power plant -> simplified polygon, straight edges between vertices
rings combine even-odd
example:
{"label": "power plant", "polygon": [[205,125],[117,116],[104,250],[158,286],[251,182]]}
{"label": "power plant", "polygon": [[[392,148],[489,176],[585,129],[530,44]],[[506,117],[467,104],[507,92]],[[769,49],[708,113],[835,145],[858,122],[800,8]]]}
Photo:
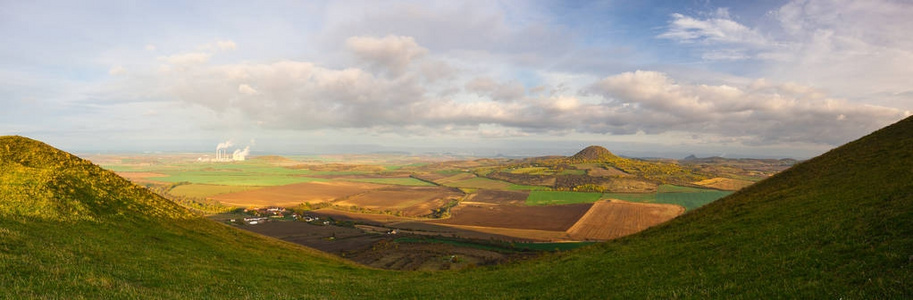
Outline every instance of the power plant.
{"label": "power plant", "polygon": [[231,140],[218,144],[216,148],[215,158],[209,161],[216,162],[223,162],[240,161],[244,161],[250,153],[250,146],[246,146],[243,150],[239,148],[229,153],[229,149],[233,144]]}

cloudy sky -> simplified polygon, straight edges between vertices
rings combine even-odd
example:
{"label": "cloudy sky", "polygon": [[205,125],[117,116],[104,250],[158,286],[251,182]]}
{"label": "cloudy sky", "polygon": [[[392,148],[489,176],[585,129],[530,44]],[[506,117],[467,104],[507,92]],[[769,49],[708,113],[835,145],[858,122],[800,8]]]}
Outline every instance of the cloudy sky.
{"label": "cloudy sky", "polygon": [[567,154],[593,143],[626,155],[676,157],[687,154],[808,158],[911,115],[913,94],[913,3],[906,1],[468,1],[237,1],[0,1],[0,135],[25,135],[73,152],[150,151],[208,151],[229,140],[239,147],[253,144],[253,154],[388,151],[446,151],[482,154]]}

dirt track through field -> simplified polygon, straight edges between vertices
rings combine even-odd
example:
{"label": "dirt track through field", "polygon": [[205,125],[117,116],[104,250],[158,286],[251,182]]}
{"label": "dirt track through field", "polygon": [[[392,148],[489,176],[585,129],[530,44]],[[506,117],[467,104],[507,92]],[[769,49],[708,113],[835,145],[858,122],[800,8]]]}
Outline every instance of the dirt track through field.
{"label": "dirt track through field", "polygon": [[616,200],[597,201],[580,220],[566,231],[574,240],[608,240],[639,232],[650,227],[667,221],[683,213],[686,209],[679,205],[647,203],[635,203]]}

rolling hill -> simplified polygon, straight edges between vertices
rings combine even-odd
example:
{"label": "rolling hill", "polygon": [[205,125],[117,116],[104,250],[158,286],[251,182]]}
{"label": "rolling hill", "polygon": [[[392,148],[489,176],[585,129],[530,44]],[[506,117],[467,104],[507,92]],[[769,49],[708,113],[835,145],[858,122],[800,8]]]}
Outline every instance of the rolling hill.
{"label": "rolling hill", "polygon": [[[913,118],[908,118],[790,169],[662,225],[628,237],[577,250],[506,265],[453,272],[399,272],[368,269],[301,247],[237,230],[184,213],[173,204],[112,175],[87,162],[38,142],[19,137],[0,137],[0,275],[0,295],[10,298],[36,297],[75,298],[567,298],[878,298],[899,299],[913,296]],[[91,217],[69,217],[73,210]]]}

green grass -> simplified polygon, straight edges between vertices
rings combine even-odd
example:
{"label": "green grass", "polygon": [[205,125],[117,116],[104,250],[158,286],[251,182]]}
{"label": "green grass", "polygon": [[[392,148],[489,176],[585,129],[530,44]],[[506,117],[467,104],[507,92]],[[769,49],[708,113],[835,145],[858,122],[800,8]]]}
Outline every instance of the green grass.
{"label": "green grass", "polygon": [[549,187],[544,186],[526,185],[510,184],[510,186],[506,189],[511,190],[521,190],[540,191],[549,191],[552,189]]}
{"label": "green grass", "polygon": [[562,171],[557,174],[559,175],[586,175],[586,170],[582,169],[565,169],[567,170],[562,170]]}
{"label": "green grass", "polygon": [[222,185],[264,186],[275,186],[307,182],[320,182],[327,181],[327,179],[310,177],[292,176],[278,174],[240,171],[236,172],[230,171],[182,171],[180,172],[167,172],[172,174],[166,177],[149,177],[149,179],[167,182],[188,182],[201,184]]}
{"label": "green grass", "polygon": [[413,178],[359,178],[355,179],[344,179],[350,181],[371,183],[384,184],[394,185],[415,186],[435,186],[434,184]]}
{"label": "green grass", "polygon": [[605,193],[600,199],[615,199],[634,202],[672,204],[684,206],[687,210],[692,210],[710,203],[733,193],[732,192],[707,189],[703,189],[670,185],[660,185],[657,192],[648,194],[640,193]]}
{"label": "green grass", "polygon": [[445,186],[453,187],[468,188],[483,189],[504,190],[509,188],[511,184],[507,182],[496,180],[480,177],[476,177],[453,182],[446,183]]}
{"label": "green grass", "polygon": [[805,162],[733,194],[640,233],[620,239],[503,266],[447,272],[398,272],[364,268],[310,249],[252,234],[191,215],[172,203],[92,165],[40,143],[16,137],[0,137],[0,290],[4,298],[105,299],[143,298],[174,299],[300,298],[305,299],[607,299],[769,299],[776,298],[913,299],[913,192],[913,119],[909,119]]}
{"label": "green grass", "polygon": [[257,161],[245,161],[241,162],[211,163],[183,163],[161,166],[144,167],[140,168],[117,166],[106,166],[106,169],[126,171],[138,171],[160,173],[166,176],[160,177],[149,177],[149,179],[166,182],[188,182],[200,184],[244,186],[274,186],[305,182],[325,181],[325,179],[309,177],[304,176],[317,173],[308,170],[284,168],[272,165],[267,162]]}
{"label": "green grass", "polygon": [[520,249],[526,249],[538,251],[566,251],[575,249],[596,244],[596,242],[561,242],[557,243],[514,243],[513,246]]}
{"label": "green grass", "polygon": [[596,244],[595,242],[569,242],[547,243],[518,243],[496,242],[491,241],[487,242],[476,242],[436,237],[429,237],[415,238],[410,237],[406,238],[398,238],[393,241],[400,243],[431,243],[448,244],[458,246],[505,253],[513,253],[521,251],[542,251],[546,252],[561,251],[566,251]]}
{"label": "green grass", "polygon": [[564,191],[531,191],[526,201],[526,205],[556,205],[580,203],[590,203],[599,200],[602,194],[598,193],[574,192]]}

